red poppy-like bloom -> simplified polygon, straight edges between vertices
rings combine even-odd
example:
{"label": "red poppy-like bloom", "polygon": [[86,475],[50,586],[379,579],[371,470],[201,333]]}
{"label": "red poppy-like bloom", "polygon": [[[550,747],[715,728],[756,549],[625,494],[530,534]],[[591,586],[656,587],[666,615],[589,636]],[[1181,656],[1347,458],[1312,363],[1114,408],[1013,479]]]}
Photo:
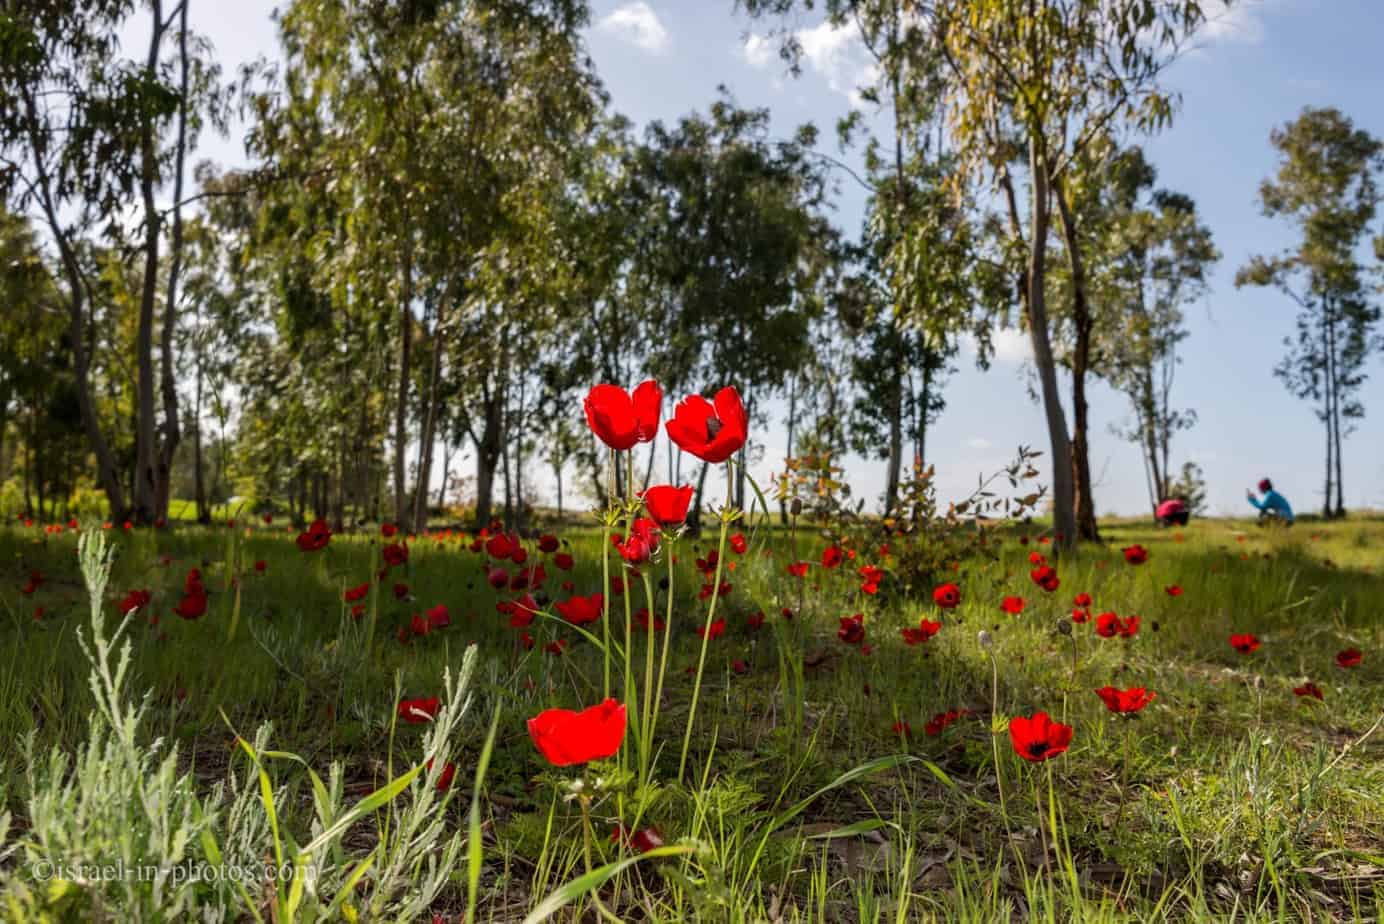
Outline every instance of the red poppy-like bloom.
{"label": "red poppy-like bloom", "polygon": [[258,573],[264,573],[267,568],[267,562],[262,559],[254,561],[254,570]]}
{"label": "red poppy-like bloom", "polygon": [[1074,600],[1074,606],[1081,608],[1089,608],[1092,603],[1092,598],[1089,593],[1084,592],[1077,594]]}
{"label": "red poppy-like bloom", "polygon": [[833,545],[826,547],[823,551],[821,561],[823,568],[832,569],[840,565],[844,557],[843,550],[838,546]]}
{"label": "red poppy-like bloom", "polygon": [[487,573],[487,582],[494,588],[498,590],[506,588],[510,582],[510,575],[504,568],[498,567],[491,567]]}
{"label": "red poppy-like bloom", "polygon": [[1257,650],[1260,646],[1260,641],[1254,634],[1246,633],[1244,634],[1235,634],[1230,636],[1230,644],[1237,651],[1242,654],[1249,654]]}
{"label": "red poppy-like bloom", "polygon": [[646,853],[651,850],[664,846],[664,840],[655,827],[649,827],[636,831],[631,834],[623,824],[618,824],[613,831],[610,839],[612,843],[622,843],[627,847],[639,853]]}
{"label": "red poppy-like bloom", "polygon": [[934,715],[925,725],[925,733],[932,738],[939,735],[951,724],[957,720],[968,715],[970,711],[963,709],[951,710]]}
{"label": "red poppy-like bloom", "polygon": [[382,556],[384,560],[389,566],[394,567],[403,565],[408,560],[408,551],[407,546],[400,543],[392,543],[382,548]]}
{"label": "red poppy-like bloom", "polygon": [[1324,700],[1324,695],[1321,689],[1312,681],[1307,681],[1301,686],[1293,688],[1293,692],[1296,696],[1303,697],[1311,697],[1320,700]]}
{"label": "red poppy-like bloom", "polygon": [[723,635],[726,627],[726,623],[724,618],[719,618],[712,622],[709,627],[704,625],[697,627],[696,631],[699,636],[709,640],[713,640]]}
{"label": "red poppy-like bloom", "polygon": [[661,413],[662,395],[660,387],[650,379],[636,386],[632,393],[618,386],[606,384],[595,385],[589,392],[584,402],[584,408],[588,424],[593,433],[609,447],[618,451],[630,450],[636,443],[651,441],[655,438]]}
{"label": "red poppy-like bloom", "polygon": [[749,615],[746,619],[746,627],[751,631],[758,631],[763,625],[766,617],[762,611],[757,612]]}
{"label": "red poppy-like bloom", "polygon": [[1148,560],[1149,554],[1147,549],[1137,543],[1128,547],[1123,547],[1121,550],[1126,562],[1132,565],[1139,565],[1144,563]]}
{"label": "red poppy-like bloom", "polygon": [[657,632],[663,631],[666,627],[666,623],[663,619],[656,617],[652,617],[647,607],[644,607],[634,613],[635,628],[646,633],[650,631]]}
{"label": "red poppy-like bloom", "polygon": [[610,758],[618,752],[623,741],[627,723],[625,706],[611,698],[602,703],[579,712],[563,709],[549,709],[528,720],[527,727],[533,743],[548,762],[559,767],[586,763],[593,760]]}
{"label": "red poppy-like bloom", "polygon": [[1183,593],[1183,589],[1180,585],[1174,584],[1166,587],[1165,591],[1169,597],[1180,597]]}
{"label": "red poppy-like bloom", "polygon": [[563,655],[568,645],[566,640],[561,639],[547,643],[543,649],[546,654],[557,656]]}
{"label": "red poppy-like bloom", "polygon": [[396,525],[390,522],[381,523],[381,535],[385,538],[393,538],[397,533],[397,529]]}
{"label": "red poppy-like bloom", "polygon": [[312,523],[308,529],[297,537],[296,543],[303,552],[315,552],[325,548],[330,541],[332,534],[324,520],[318,519]]}
{"label": "red poppy-like bloom", "polygon": [[118,607],[122,615],[127,615],[148,605],[152,595],[149,590],[130,590],[119,603]]}
{"label": "red poppy-like bloom", "polygon": [[809,563],[805,561],[801,561],[788,564],[787,569],[788,573],[792,576],[800,578],[804,577],[808,571]]}
{"label": "red poppy-like bloom", "polygon": [[1362,663],[1363,655],[1361,651],[1353,648],[1349,648],[1341,651],[1336,656],[1336,662],[1338,666],[1344,669],[1349,669],[1357,667]]}
{"label": "red poppy-like bloom", "polygon": [[1005,596],[1000,607],[1003,612],[1013,615],[1017,615],[1022,613],[1025,607],[1025,602],[1024,598],[1016,596]]}
{"label": "red poppy-like bloom", "polygon": [[586,597],[574,596],[564,601],[556,602],[555,607],[563,618],[574,625],[581,625],[593,623],[601,617],[604,604],[603,594],[597,593]]}
{"label": "red poppy-like bloom", "polygon": [[844,644],[858,644],[864,641],[865,635],[865,629],[863,624],[864,614],[857,614],[847,617],[840,617],[839,622],[838,637]]}
{"label": "red poppy-like bloom", "polygon": [[206,594],[199,584],[197,588],[184,594],[173,611],[183,619],[194,620],[204,615],[207,609],[208,599]]}
{"label": "red poppy-like bloom", "polygon": [[368,594],[370,587],[370,582],[365,583],[346,589],[343,593],[343,601],[349,603],[355,603],[364,599]]}
{"label": "red poppy-like bloom", "polygon": [[917,628],[904,627],[900,630],[904,641],[908,646],[914,646],[925,642],[937,634],[941,627],[941,623],[929,620],[924,617]]}
{"label": "red poppy-like bloom", "polygon": [[396,710],[398,718],[410,724],[421,724],[435,718],[440,710],[440,701],[438,697],[430,697],[428,698],[406,699],[399,702]]}
{"label": "red poppy-like bloom", "polygon": [[640,564],[648,560],[652,553],[657,550],[659,531],[658,526],[654,520],[647,518],[639,518],[632,523],[630,535],[622,542],[617,542],[616,546],[622,558],[631,564]]}
{"label": "red poppy-like bloom", "polygon": [[745,554],[748,548],[748,543],[746,537],[741,533],[736,533],[729,538],[729,542],[732,549],[736,554]]}
{"label": "red poppy-like bloom", "polygon": [[908,722],[900,720],[893,723],[891,730],[894,735],[904,738],[912,737],[911,727]]}
{"label": "red poppy-like bloom", "polygon": [[393,595],[396,599],[403,600],[409,596],[409,588],[407,584],[403,583],[395,583],[392,588]]}
{"label": "red poppy-like bloom", "polygon": [[666,423],[665,429],[670,439],[683,450],[709,463],[716,464],[723,462],[740,449],[747,439],[748,419],[738,392],[732,387],[721,388],[710,402],[698,394],[689,395],[676,406],[673,418]]}
{"label": "red poppy-like bloom", "polygon": [[448,609],[445,604],[439,604],[426,612],[428,628],[434,630],[448,627],[451,623]]}
{"label": "red poppy-like bloom", "polygon": [[559,547],[559,541],[557,537],[550,534],[543,534],[538,541],[538,549],[545,554],[555,552]]}
{"label": "red poppy-like bloom", "polygon": [[1043,565],[1029,572],[1033,582],[1047,592],[1055,592],[1060,585],[1060,579],[1055,569],[1048,565]]}
{"label": "red poppy-like bloom", "polygon": [[690,485],[678,487],[667,485],[652,486],[645,490],[642,497],[645,508],[654,522],[663,528],[679,526],[685,521],[695,489]]}
{"label": "red poppy-like bloom", "polygon": [[1096,633],[1100,636],[1106,638],[1120,637],[1129,638],[1137,634],[1140,624],[1140,617],[1136,615],[1123,619],[1113,612],[1107,612],[1099,615],[1096,619]]}
{"label": "red poppy-like bloom", "polygon": [[[438,779],[436,786],[438,791],[445,791],[450,788],[454,779],[456,769],[454,763],[449,761],[445,765]],[[429,759],[425,765],[428,770],[431,770],[433,766],[433,760]]]}
{"label": "red poppy-like bloom", "polygon": [[410,631],[415,635],[422,636],[428,634],[430,630],[429,622],[425,616],[416,613],[410,620]]}
{"label": "red poppy-like bloom", "polygon": [[1072,741],[1073,728],[1051,720],[1046,712],[1037,712],[1031,717],[1018,716],[1010,719],[1009,732],[1013,749],[1021,758],[1032,762],[1041,762],[1065,752]]}
{"label": "red poppy-like bloom", "polygon": [[961,603],[961,596],[959,587],[953,583],[946,583],[935,588],[933,592],[933,598],[936,605],[944,609],[953,609]]}
{"label": "red poppy-like bloom", "polygon": [[1078,608],[1073,609],[1071,619],[1077,623],[1084,623],[1090,620],[1090,613],[1089,609]]}
{"label": "red poppy-like bloom", "polygon": [[1102,699],[1110,712],[1121,714],[1135,713],[1142,710],[1156,698],[1156,694],[1141,687],[1136,687],[1123,690],[1116,689],[1112,686],[1107,686],[1094,691]]}
{"label": "red poppy-like bloom", "polygon": [[517,552],[521,550],[521,546],[517,537],[504,533],[500,533],[488,538],[484,546],[488,555],[500,561],[512,559]]}
{"label": "red poppy-like bloom", "polygon": [[553,563],[558,569],[566,571],[571,570],[574,565],[574,560],[571,554],[563,552],[556,554],[553,558]]}

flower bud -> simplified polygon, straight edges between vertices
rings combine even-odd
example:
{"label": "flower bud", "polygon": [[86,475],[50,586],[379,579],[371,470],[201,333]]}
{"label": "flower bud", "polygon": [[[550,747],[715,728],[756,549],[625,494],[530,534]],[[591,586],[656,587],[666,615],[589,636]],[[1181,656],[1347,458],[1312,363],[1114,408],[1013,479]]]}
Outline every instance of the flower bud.
{"label": "flower bud", "polygon": [[1060,634],[1068,636],[1072,635],[1072,625],[1067,619],[1059,619],[1056,624],[1056,631]]}
{"label": "flower bud", "polygon": [[794,497],[791,502],[790,507],[790,513],[795,516],[799,515],[802,510],[802,502],[800,498]]}
{"label": "flower bud", "polygon": [[978,641],[980,645],[984,650],[989,651],[993,648],[993,640],[991,634],[986,630],[981,630],[978,634]]}

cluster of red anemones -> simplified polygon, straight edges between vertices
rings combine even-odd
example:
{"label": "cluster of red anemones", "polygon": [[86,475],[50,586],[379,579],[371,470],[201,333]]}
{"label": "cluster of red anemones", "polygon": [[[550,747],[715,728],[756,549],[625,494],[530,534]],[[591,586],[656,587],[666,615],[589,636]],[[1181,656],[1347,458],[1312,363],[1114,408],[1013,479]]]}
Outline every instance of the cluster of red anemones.
{"label": "cluster of red anemones", "polygon": [[1142,621],[1137,614],[1122,618],[1113,612],[1105,612],[1096,617],[1095,624],[1095,633],[1102,638],[1133,638],[1138,632]]}
{"label": "cluster of red anemones", "polygon": [[936,737],[940,735],[952,724],[958,720],[969,715],[969,710],[963,709],[955,709],[935,714],[926,724],[924,730],[929,737]]}
{"label": "cluster of red anemones", "polygon": [[937,634],[942,624],[922,617],[917,628],[905,627],[901,629],[902,637],[906,645],[915,646],[924,643]]}
{"label": "cluster of red anemones", "polygon": [[866,635],[864,624],[864,614],[858,613],[851,616],[840,617],[837,635],[839,640],[846,644],[859,645],[864,642]]}
{"label": "cluster of red anemones", "polygon": [[1122,690],[1111,686],[1106,686],[1095,691],[1105,704],[1108,710],[1113,713],[1124,715],[1136,713],[1143,710],[1156,698],[1156,694],[1143,687],[1134,687]]}

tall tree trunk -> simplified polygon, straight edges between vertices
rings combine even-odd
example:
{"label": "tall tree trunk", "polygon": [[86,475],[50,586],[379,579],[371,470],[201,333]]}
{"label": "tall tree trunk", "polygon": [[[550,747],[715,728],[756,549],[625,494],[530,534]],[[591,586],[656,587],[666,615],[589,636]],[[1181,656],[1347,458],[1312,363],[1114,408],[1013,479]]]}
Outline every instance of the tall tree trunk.
{"label": "tall tree trunk", "polygon": [[901,378],[902,372],[897,362],[893,371],[894,380],[893,399],[888,410],[889,417],[888,421],[889,433],[884,511],[886,516],[892,515],[897,505],[902,465],[903,437],[903,388]]}
{"label": "tall tree trunk", "polygon": [[197,522],[204,524],[210,523],[211,515],[207,500],[203,451],[202,426],[202,415],[204,376],[200,349],[195,358],[196,365],[194,395],[194,411],[192,424],[193,448],[194,494]]}
{"label": "tall tree trunk", "polygon": [[437,497],[437,507],[441,510],[447,507],[447,490],[450,473],[450,466],[454,450],[444,435],[442,450],[442,462],[441,477]]}
{"label": "tall tree trunk", "polygon": [[1330,373],[1330,358],[1332,354],[1329,319],[1324,317],[1322,324],[1322,341],[1325,372],[1322,418],[1325,426],[1326,450],[1323,508],[1323,519],[1330,519],[1332,512],[1333,465],[1334,443],[1332,421],[1333,410],[1332,399],[1332,377]]}
{"label": "tall tree trunk", "polygon": [[443,343],[444,316],[451,296],[447,293],[438,307],[434,327],[424,419],[421,433],[416,487],[414,492],[413,529],[414,533],[422,533],[426,524],[428,509],[428,497],[437,421],[440,410],[440,368]]}
{"label": "tall tree trunk", "polygon": [[169,244],[170,261],[161,333],[160,385],[164,416],[163,435],[158,448],[155,490],[156,518],[167,518],[171,497],[173,460],[182,437],[173,350],[177,321],[177,302],[182,263],[184,229],[182,216],[183,176],[186,155],[189,82],[188,13],[191,0],[181,0],[179,15],[180,94],[173,170],[174,178],[171,237]]}
{"label": "tall tree trunk", "polygon": [[[784,464],[784,470],[781,475],[783,479],[788,479],[787,466],[788,460],[793,457],[793,449],[796,421],[796,407],[799,376],[795,374],[791,379],[790,384],[786,444]],[[789,510],[787,498],[783,497],[779,503],[781,524],[785,526],[789,525]]]}
{"label": "tall tree trunk", "polygon": [[1339,358],[1337,346],[1336,315],[1331,315],[1331,340],[1330,375],[1329,380],[1333,395],[1333,420],[1335,471],[1335,499],[1334,518],[1345,518],[1345,509],[1343,491],[1343,452],[1341,428],[1340,390],[1339,377]]}
{"label": "tall tree trunk", "polygon": [[492,517],[495,473],[500,454],[501,419],[498,404],[499,399],[492,392],[485,400],[483,425],[479,440],[475,440],[476,450],[476,526],[480,528],[488,525]]}
{"label": "tall tree trunk", "polygon": [[413,287],[413,256],[411,235],[405,235],[402,268],[401,302],[399,308],[399,364],[394,426],[393,486],[394,490],[394,521],[402,526],[407,524],[406,465],[407,433],[407,414],[411,372],[411,342]]}
{"label": "tall tree trunk", "polygon": [[1089,411],[1086,393],[1086,380],[1090,357],[1093,323],[1088,304],[1084,259],[1081,252],[1080,238],[1064,184],[1060,180],[1054,183],[1054,192],[1064,236],[1073,296],[1073,324],[1076,334],[1071,366],[1073,411],[1073,428],[1070,446],[1074,496],[1074,516],[1079,537],[1086,541],[1100,541],[1094,508],[1093,490],[1088,447]]}
{"label": "tall tree trunk", "polygon": [[1031,223],[1026,278],[1026,310],[1035,364],[1040,381],[1044,413],[1049,433],[1053,484],[1054,522],[1057,546],[1061,549],[1074,549],[1078,539],[1074,516],[1074,492],[1070,442],[1050,340],[1045,295],[1047,243],[1050,227],[1051,211],[1046,162],[1041,158],[1035,142],[1030,141],[1030,169],[1032,180]]}
{"label": "tall tree trunk", "polygon": [[557,515],[560,521],[563,516],[563,482],[562,478],[563,470],[563,466],[560,461],[553,465],[556,487]]}

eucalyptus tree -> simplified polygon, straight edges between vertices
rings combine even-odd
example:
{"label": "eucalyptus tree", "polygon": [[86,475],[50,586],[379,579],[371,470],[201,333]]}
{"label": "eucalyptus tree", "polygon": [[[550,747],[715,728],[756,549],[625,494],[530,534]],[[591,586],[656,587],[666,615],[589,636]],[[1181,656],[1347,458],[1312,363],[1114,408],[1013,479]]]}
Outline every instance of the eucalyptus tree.
{"label": "eucalyptus tree", "polygon": [[[1029,332],[1052,454],[1055,527],[1061,548],[1077,542],[1077,513],[1091,510],[1085,384],[1089,363],[1089,328],[1081,247],[1067,247],[1073,281],[1075,344],[1072,364],[1075,431],[1069,430],[1059,388],[1046,295],[1049,244],[1056,206],[1064,238],[1074,242],[1079,236],[1065,174],[1094,138],[1127,126],[1152,132],[1170,121],[1174,100],[1158,83],[1163,71],[1205,18],[1199,0],[937,0],[928,4],[889,0],[739,0],[753,13],[784,13],[796,7],[822,7],[834,22],[902,20],[903,27],[878,46],[882,74],[900,73],[903,86],[921,86],[943,78],[949,134],[961,173],[970,180],[988,181],[1001,206],[999,262],[1006,265]],[[901,63],[918,55],[920,46],[936,54],[937,69],[904,68]],[[1026,197],[1020,190],[1020,178],[1027,179]],[[992,277],[984,287],[995,292]]]}
{"label": "eucalyptus tree", "polygon": [[[123,58],[118,37],[138,8],[127,0],[65,0],[7,5],[4,16],[5,41],[0,44],[0,153],[5,195],[42,224],[46,242],[55,250],[67,314],[78,410],[96,465],[96,477],[116,517],[130,514],[145,522],[166,515],[172,459],[181,436],[174,353],[181,254],[185,163],[206,120],[219,124],[224,98],[208,46],[188,30],[188,0],[167,8],[161,0],[142,3],[148,37],[142,58]],[[98,411],[90,334],[99,284],[82,252],[99,238],[140,262],[134,349],[136,376],[135,449],[130,494],[107,428]],[[159,204],[160,193],[171,193],[172,207]],[[133,205],[138,227],[126,227]],[[154,351],[158,340],[157,383]]]}
{"label": "eucalyptus tree", "polygon": [[[834,235],[823,214],[827,180],[819,161],[811,155],[816,133],[804,126],[791,140],[772,140],[767,110],[743,110],[725,97],[712,104],[708,116],[690,115],[669,126],[653,122],[646,137],[645,183],[659,204],[652,210],[654,244],[641,258],[651,261],[646,272],[666,305],[660,330],[670,339],[665,357],[694,360],[689,378],[711,387],[736,386],[751,417],[763,415],[772,396],[783,389],[808,358],[810,322],[822,303],[817,289],[833,253]],[[741,450],[732,502],[745,505],[747,447]]]}
{"label": "eucalyptus tree", "polygon": [[1365,412],[1357,393],[1366,379],[1365,365],[1371,353],[1380,348],[1380,306],[1360,258],[1369,238],[1380,200],[1378,177],[1384,166],[1384,144],[1335,108],[1305,108],[1296,119],[1273,131],[1269,139],[1280,155],[1277,174],[1261,183],[1259,198],[1264,215],[1289,219],[1300,234],[1298,242],[1274,256],[1255,256],[1237,272],[1236,285],[1273,286],[1299,306],[1296,338],[1284,338],[1288,353],[1274,371],[1297,398],[1321,402],[1317,415],[1325,427],[1324,517],[1344,517],[1343,440]]}
{"label": "eucalyptus tree", "polygon": [[1156,172],[1137,146],[1103,159],[1098,173],[1084,175],[1076,191],[1074,210],[1080,215],[1089,266],[1088,296],[1093,322],[1092,369],[1129,399],[1134,425],[1118,433],[1139,446],[1144,460],[1151,511],[1172,492],[1171,446],[1174,435],[1196,423],[1195,409],[1174,407],[1171,394],[1179,361],[1179,346],[1188,335],[1183,309],[1208,294],[1208,273],[1220,257],[1208,227],[1201,222],[1194,202],[1184,194],[1155,188]]}

